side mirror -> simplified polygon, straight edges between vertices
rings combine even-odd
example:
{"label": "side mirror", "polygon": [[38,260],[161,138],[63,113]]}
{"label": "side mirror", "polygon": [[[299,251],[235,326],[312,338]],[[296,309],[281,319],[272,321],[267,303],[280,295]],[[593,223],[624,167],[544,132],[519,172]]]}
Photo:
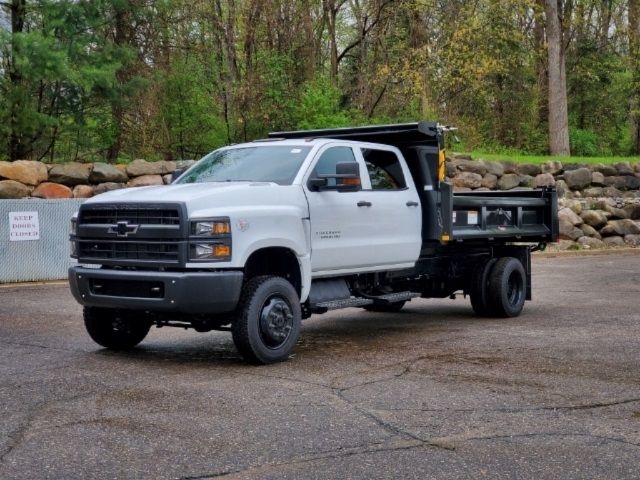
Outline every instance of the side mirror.
{"label": "side mirror", "polygon": [[[317,177],[309,179],[308,184],[309,188],[316,191],[331,190],[335,190],[341,192],[351,192],[361,190],[360,169],[360,165],[356,162],[341,162],[336,164],[336,174],[318,174]],[[329,185],[329,179],[335,179],[335,185]]]}
{"label": "side mirror", "polygon": [[171,183],[172,183],[186,171],[186,169],[176,169],[176,170],[172,172],[171,177]]}

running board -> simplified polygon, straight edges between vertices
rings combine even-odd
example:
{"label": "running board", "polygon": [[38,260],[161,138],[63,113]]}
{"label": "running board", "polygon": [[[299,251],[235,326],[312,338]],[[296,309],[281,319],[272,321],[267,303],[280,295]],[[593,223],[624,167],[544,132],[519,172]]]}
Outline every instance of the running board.
{"label": "running board", "polygon": [[332,310],[354,307],[360,307],[375,304],[379,305],[383,304],[385,305],[401,301],[404,301],[421,296],[421,293],[406,291],[404,292],[391,293],[378,296],[373,296],[365,298],[361,297],[353,297],[346,299],[325,301],[310,305],[312,313],[323,313]]}

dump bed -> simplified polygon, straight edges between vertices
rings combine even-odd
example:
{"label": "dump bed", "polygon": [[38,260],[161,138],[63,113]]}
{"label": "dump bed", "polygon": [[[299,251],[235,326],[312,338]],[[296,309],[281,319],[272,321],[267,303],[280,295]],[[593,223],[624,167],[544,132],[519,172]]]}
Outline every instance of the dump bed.
{"label": "dump bed", "polygon": [[397,147],[404,156],[421,199],[423,220],[422,225],[422,238],[425,245],[444,242],[491,242],[499,244],[514,242],[546,243],[558,240],[557,192],[550,188],[527,190],[453,193],[453,187],[445,181],[445,166],[444,133],[448,128],[434,122],[422,121],[417,123],[271,133],[270,138],[328,138],[379,143]]}

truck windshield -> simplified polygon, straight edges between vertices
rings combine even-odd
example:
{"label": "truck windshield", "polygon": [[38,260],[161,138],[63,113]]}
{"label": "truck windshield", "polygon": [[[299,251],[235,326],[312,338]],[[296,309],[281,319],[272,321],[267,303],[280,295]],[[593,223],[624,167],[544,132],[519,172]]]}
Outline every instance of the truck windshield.
{"label": "truck windshield", "polygon": [[282,185],[290,185],[295,177],[311,147],[301,146],[261,146],[254,146],[214,151],[203,158],[182,177],[175,183],[179,184],[213,182],[249,181],[256,182],[272,182]]}

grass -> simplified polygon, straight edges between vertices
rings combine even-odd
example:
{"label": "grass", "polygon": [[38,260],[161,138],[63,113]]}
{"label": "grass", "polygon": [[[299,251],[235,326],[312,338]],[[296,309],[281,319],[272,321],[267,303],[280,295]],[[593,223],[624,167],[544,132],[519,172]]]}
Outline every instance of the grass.
{"label": "grass", "polygon": [[558,160],[563,163],[604,164],[614,164],[620,162],[640,163],[640,156],[628,157],[580,157],[576,156],[566,157],[535,155],[509,154],[498,154],[475,151],[470,154],[473,159],[479,159],[499,161],[500,160],[508,160],[520,163],[540,164],[552,160]]}

